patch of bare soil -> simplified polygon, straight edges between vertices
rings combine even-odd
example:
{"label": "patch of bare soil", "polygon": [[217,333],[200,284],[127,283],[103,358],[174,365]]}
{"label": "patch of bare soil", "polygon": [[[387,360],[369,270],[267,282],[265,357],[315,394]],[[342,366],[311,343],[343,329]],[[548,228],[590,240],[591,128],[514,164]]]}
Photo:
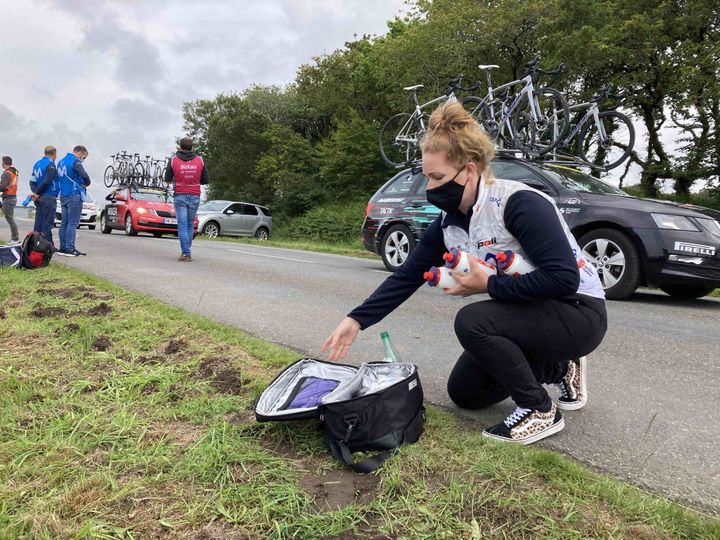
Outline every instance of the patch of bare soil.
{"label": "patch of bare soil", "polygon": [[175,354],[183,350],[187,347],[187,341],[182,338],[180,339],[172,339],[168,341],[165,347],[164,352],[166,355],[170,355]]}
{"label": "patch of bare soil", "polygon": [[[303,489],[314,498],[315,502],[319,509],[337,510],[354,503],[362,504],[372,500],[376,492],[381,478],[374,475],[361,475],[348,470],[332,470],[324,472],[320,475],[308,474],[301,479],[300,484]],[[355,535],[349,538],[356,538]]]}
{"label": "patch of bare soil", "polygon": [[195,531],[191,531],[181,536],[181,540],[251,540],[252,536],[245,532],[232,529],[231,525],[220,522],[215,522],[204,526],[200,529]]}
{"label": "patch of bare soil", "polygon": [[108,336],[102,335],[97,337],[94,341],[92,345],[93,350],[98,351],[107,351],[111,347],[112,343],[111,339]]}
{"label": "patch of bare soil", "polygon": [[168,438],[184,446],[189,446],[201,439],[205,432],[205,427],[185,421],[178,420],[165,423],[162,430],[167,434]]}
{"label": "patch of bare soil", "polygon": [[80,327],[77,323],[69,323],[69,324],[65,326],[66,331],[75,332],[79,331]]}
{"label": "patch of bare soil", "polygon": [[[61,298],[71,298],[82,295],[87,298],[88,293],[93,293],[97,290],[93,288],[85,286],[78,287],[62,288],[48,290],[48,293],[53,296]],[[94,293],[90,295],[94,297]]]}
{"label": "patch of bare soil", "polygon": [[2,308],[0,308],[0,319],[6,319],[7,317],[6,311]]}
{"label": "patch of bare soil", "polygon": [[42,318],[49,318],[62,316],[66,316],[70,313],[62,307],[48,307],[36,306],[30,313],[31,317]]}
{"label": "patch of bare soil", "polygon": [[157,354],[150,354],[146,355],[143,355],[137,358],[137,362],[141,364],[153,365],[161,363],[164,360],[163,357]]}
{"label": "patch of bare soil", "polygon": [[210,357],[203,360],[199,367],[198,373],[203,378],[211,380],[211,386],[216,390],[222,393],[233,394],[241,394],[244,388],[245,382],[240,371],[227,365],[225,361],[216,357]]}
{"label": "patch of bare soil", "polygon": [[111,306],[105,302],[101,302],[101,303],[86,311],[84,314],[88,316],[104,316],[109,314],[112,310]]}

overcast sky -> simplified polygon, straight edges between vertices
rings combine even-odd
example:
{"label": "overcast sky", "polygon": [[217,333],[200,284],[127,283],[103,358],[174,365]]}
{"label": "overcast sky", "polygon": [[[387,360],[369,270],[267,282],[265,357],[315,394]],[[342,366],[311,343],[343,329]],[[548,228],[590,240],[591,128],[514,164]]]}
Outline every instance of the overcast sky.
{"label": "overcast sky", "polygon": [[110,161],[109,156],[122,149],[161,157],[175,150],[175,138],[182,133],[181,109],[183,101],[212,97],[221,92],[239,92],[254,83],[282,85],[293,81],[299,65],[311,62],[313,57],[336,50],[356,35],[385,33],[386,22],[402,11],[405,0],[282,0],[246,1],[214,0],[168,2],[157,0],[1,0],[0,62],[3,75],[0,87],[0,155],[12,155],[21,174],[20,198],[29,193],[28,184],[32,164],[41,157],[44,145],[53,144],[62,156],[78,143],[87,146],[91,155],[85,164],[94,184],[91,193],[97,198],[108,191],[102,185],[102,173]]}

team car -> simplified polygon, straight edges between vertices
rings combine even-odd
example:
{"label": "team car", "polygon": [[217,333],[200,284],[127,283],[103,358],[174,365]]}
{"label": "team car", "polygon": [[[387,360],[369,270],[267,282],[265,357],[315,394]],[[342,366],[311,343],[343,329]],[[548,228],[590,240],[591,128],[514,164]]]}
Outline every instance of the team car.
{"label": "team car", "polygon": [[[111,191],[105,198],[108,202],[101,212],[100,217],[100,229],[102,233],[109,234],[114,229],[124,230],[126,235],[133,236],[141,232],[151,232],[156,238],[166,234],[177,234],[177,219],[171,195],[164,191],[138,187],[131,187],[121,186]],[[197,234],[198,220],[196,216],[194,223],[194,234]]]}
{"label": "team car", "polygon": [[[83,226],[87,226],[91,230],[96,229],[98,213],[96,204],[89,194],[87,194],[87,198],[85,202],[82,203],[82,207],[80,223],[78,225],[78,229]],[[56,209],[54,221],[54,225],[59,227],[61,223],[62,219],[61,202],[58,196],[56,204]]]}
{"label": "team car", "polygon": [[[669,295],[680,298],[698,298],[708,294],[720,285],[720,211],[698,206],[632,197],[619,189],[566,164],[532,163],[518,158],[498,157],[491,165],[496,178],[521,182],[548,195],[554,200],[586,257],[597,269],[608,299],[628,298],[640,286],[658,287]],[[428,226],[436,219],[440,210],[428,203],[426,198],[427,180],[417,166],[401,171],[383,185],[369,201],[362,230],[363,242],[367,250],[382,256],[385,265],[391,272],[400,267],[411,254]]]}

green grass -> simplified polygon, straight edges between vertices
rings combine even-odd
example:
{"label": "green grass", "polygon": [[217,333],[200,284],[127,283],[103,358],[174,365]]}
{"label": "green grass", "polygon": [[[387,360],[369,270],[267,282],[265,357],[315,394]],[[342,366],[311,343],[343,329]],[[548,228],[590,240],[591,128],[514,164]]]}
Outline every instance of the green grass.
{"label": "green grass", "polygon": [[479,426],[429,406],[426,430],[418,444],[406,447],[374,475],[360,476],[341,469],[326,450],[316,422],[258,424],[252,414],[252,402],[280,369],[298,357],[295,353],[78,272],[54,265],[37,271],[0,270],[0,532],[0,538],[334,538],[537,538],[719,538],[720,522],[592,471],[558,454],[546,450],[503,445],[482,439]]}

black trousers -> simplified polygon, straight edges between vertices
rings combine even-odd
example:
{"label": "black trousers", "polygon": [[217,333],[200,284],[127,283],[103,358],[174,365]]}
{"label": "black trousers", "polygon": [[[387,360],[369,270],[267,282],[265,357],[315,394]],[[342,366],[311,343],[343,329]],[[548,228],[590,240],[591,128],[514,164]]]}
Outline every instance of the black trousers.
{"label": "black trousers", "polygon": [[521,407],[546,411],[551,407],[551,399],[541,384],[559,382],[566,373],[568,360],[589,354],[601,343],[607,328],[607,315],[604,300],[582,295],[575,295],[567,299],[539,301],[532,303],[512,303],[494,300],[483,301],[465,306],[458,313],[455,320],[455,332],[464,350],[453,369],[447,384],[449,396],[460,407],[470,409],[483,408],[503,400],[509,396]]}

